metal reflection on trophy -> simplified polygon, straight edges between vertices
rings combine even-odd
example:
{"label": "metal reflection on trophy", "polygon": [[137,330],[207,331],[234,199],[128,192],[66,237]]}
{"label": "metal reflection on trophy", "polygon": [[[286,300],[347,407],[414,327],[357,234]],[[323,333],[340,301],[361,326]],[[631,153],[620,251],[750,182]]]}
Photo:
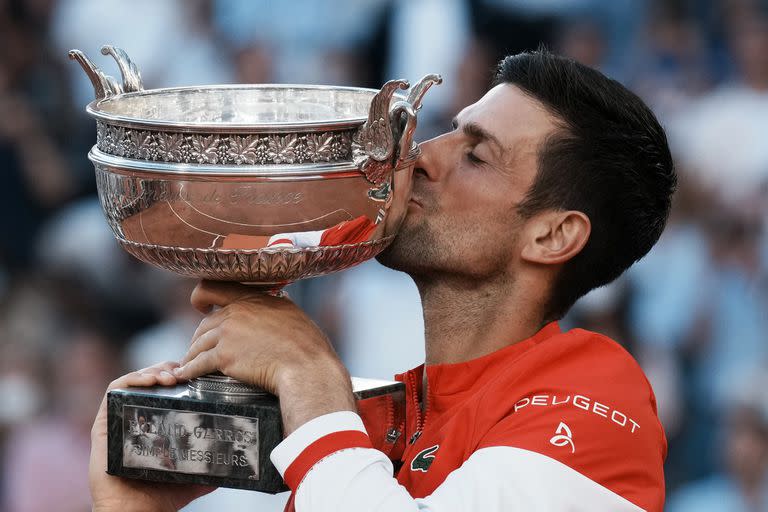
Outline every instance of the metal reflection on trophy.
{"label": "metal reflection on trophy", "polygon": [[[121,246],[138,259],[185,276],[247,283],[272,292],[291,282],[348,268],[375,256],[392,241],[405,214],[410,193],[413,166],[420,149],[412,140],[423,95],[441,77],[429,74],[411,88],[406,80],[391,80],[378,89],[301,85],[218,85],[144,90],[139,70],[122,49],[105,45],[100,52],[116,59],[123,81],[104,74],[82,51],[72,50],[69,55],[84,68],[95,89],[96,99],[87,106],[87,112],[97,120],[97,142],[88,155],[95,168],[99,198],[110,227]],[[283,438],[277,398],[223,376],[211,375],[174,388],[116,390],[109,394],[109,471],[113,474],[164,481],[192,482],[277,492],[285,488],[268,459],[269,452]],[[401,384],[353,378],[361,411],[372,411],[365,425],[386,443],[393,438],[403,399]],[[248,441],[226,435],[249,431]],[[195,438],[195,433],[212,432],[213,438]]]}

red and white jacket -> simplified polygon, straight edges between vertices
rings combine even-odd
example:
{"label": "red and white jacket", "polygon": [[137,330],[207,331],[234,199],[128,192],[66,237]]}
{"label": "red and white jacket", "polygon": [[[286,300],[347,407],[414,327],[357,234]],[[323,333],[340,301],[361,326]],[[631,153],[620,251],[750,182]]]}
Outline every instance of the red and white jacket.
{"label": "red and white jacket", "polygon": [[376,511],[569,511],[662,511],[664,499],[663,461],[666,455],[666,440],[656,412],[655,396],[644,374],[632,357],[617,343],[601,335],[579,329],[562,333],[557,323],[549,324],[531,338],[471,361],[426,367],[428,381],[425,414],[418,407],[424,365],[396,377],[406,385],[407,411],[401,445],[387,455],[372,447],[361,417],[351,412],[337,412],[315,418],[297,429],[272,451],[271,459],[294,493],[285,509],[301,512]]}

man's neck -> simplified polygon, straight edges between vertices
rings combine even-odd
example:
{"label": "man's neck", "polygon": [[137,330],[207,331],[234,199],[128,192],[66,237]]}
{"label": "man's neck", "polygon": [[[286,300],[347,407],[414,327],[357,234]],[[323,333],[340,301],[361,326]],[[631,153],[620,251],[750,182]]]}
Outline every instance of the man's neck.
{"label": "man's neck", "polygon": [[521,287],[509,282],[491,282],[479,283],[466,280],[437,280],[429,282],[417,282],[421,296],[424,316],[426,365],[457,363],[477,358],[530,337],[543,328],[542,304],[528,294],[524,294]]}

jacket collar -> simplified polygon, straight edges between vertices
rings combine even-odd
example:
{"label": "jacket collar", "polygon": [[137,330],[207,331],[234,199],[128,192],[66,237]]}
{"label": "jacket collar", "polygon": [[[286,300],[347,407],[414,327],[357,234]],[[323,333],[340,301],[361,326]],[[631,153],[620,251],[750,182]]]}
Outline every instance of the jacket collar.
{"label": "jacket collar", "polygon": [[[560,333],[561,329],[557,322],[551,322],[531,337],[504,347],[496,351],[474,359],[458,363],[430,365],[426,367],[427,374],[429,399],[433,409],[440,409],[468,394],[493,378],[505,366],[509,365],[528,350],[542,342]],[[407,388],[411,381],[415,383],[417,395],[421,395],[422,379],[424,364],[413,369],[395,376],[396,380],[406,383]],[[414,375],[412,380],[408,378],[409,374]]]}

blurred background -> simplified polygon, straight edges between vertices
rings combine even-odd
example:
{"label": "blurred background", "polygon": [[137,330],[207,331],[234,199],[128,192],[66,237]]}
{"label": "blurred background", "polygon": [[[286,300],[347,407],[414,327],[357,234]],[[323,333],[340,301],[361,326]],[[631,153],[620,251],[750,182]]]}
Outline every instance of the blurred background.
{"label": "blurred background", "polygon": [[[544,45],[602,71],[636,91],[652,106],[667,129],[681,179],[668,229],[652,252],[617,282],[582,299],[563,323],[604,332],[623,343],[639,360],[654,387],[670,446],[666,467],[669,511],[768,511],[768,39],[768,9],[764,2],[745,0],[135,0],[0,0],[0,411],[0,511],[89,511],[86,475],[90,425],[107,382],[126,371],[182,356],[199,319],[187,301],[194,282],[152,269],[123,253],[114,242],[97,201],[92,166],[85,156],[95,141],[95,123],[83,113],[94,92],[81,68],[66,58],[69,48],[83,49],[107,74],[120,75],[113,61],[97,53],[105,42],[124,48],[141,69],[146,88],[213,83],[322,83],[377,87],[390,78],[416,79],[429,72],[441,72],[446,82],[430,91],[418,123],[421,141],[448,129],[452,115],[484,94],[500,56]],[[296,284],[288,291],[328,333],[353,375],[385,378],[423,362],[422,320],[416,290],[407,277],[370,262],[343,273]],[[227,506],[280,511],[286,497],[221,489],[188,507],[192,511]]]}

